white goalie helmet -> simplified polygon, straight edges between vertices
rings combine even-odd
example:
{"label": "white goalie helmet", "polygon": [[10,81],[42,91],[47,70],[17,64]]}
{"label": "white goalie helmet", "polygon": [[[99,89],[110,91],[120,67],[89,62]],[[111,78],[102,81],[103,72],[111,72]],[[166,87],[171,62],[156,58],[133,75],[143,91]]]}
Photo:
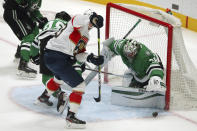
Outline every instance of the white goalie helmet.
{"label": "white goalie helmet", "polygon": [[132,39],[128,40],[127,41],[123,48],[123,53],[127,56],[125,57],[132,58],[137,54],[139,47],[139,46],[138,42]]}

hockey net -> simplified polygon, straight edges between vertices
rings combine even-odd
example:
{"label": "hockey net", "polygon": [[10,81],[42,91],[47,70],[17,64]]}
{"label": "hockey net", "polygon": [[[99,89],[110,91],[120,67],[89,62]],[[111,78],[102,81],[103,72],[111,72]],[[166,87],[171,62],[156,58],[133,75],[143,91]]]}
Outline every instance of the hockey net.
{"label": "hockey net", "polygon": [[[145,7],[133,5],[123,4],[118,4],[108,3],[106,11],[106,39],[111,37],[115,37],[115,39],[121,39],[140,18],[142,20],[134,30],[130,34],[127,38],[133,38],[140,42],[144,44],[154,52],[158,54],[163,62],[165,74],[165,80],[167,88],[166,95],[166,102],[165,109],[180,109],[178,110],[189,109],[187,110],[197,109],[197,81],[194,77],[197,73],[196,69],[194,65],[190,59],[186,49],[184,43],[181,30],[181,23],[179,19],[162,11]],[[117,56],[111,60],[105,68],[104,71],[116,74],[123,75],[127,67],[124,65],[119,56]],[[110,75],[105,75],[104,81],[110,83],[114,85],[121,84],[121,77],[117,77]]]}

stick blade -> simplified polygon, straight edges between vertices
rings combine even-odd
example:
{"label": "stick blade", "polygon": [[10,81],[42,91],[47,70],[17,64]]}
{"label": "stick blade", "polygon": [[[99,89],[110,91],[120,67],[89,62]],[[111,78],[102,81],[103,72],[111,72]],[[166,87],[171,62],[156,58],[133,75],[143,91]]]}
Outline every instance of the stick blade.
{"label": "stick blade", "polygon": [[100,102],[101,100],[101,98],[99,96],[98,98],[94,98],[94,99],[96,102]]}

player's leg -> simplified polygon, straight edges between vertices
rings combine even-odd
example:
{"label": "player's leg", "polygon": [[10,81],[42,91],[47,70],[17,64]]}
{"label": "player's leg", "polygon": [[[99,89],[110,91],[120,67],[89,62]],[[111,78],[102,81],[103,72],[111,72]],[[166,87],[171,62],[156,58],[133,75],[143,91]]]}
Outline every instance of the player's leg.
{"label": "player's leg", "polygon": [[67,126],[70,128],[84,128],[86,123],[87,122],[78,119],[75,115],[78,111],[80,104],[81,104],[82,96],[84,92],[85,87],[85,83],[83,79],[79,74],[74,68],[71,63],[73,63],[71,58],[69,56],[59,52],[48,50],[49,51],[45,52],[44,59],[45,62],[47,67],[53,72],[55,76],[57,76],[66,83],[73,87],[73,90],[69,97],[70,103],[70,107],[66,118],[67,122]]}
{"label": "player's leg", "polygon": [[[59,89],[55,91],[52,95],[55,96],[53,95],[57,95],[58,100],[57,107],[57,111],[61,114],[62,114],[67,106],[68,106],[69,98],[67,93],[61,90],[61,86]],[[59,78],[58,77],[54,77],[54,82],[60,85],[63,85],[64,81],[63,81]]]}
{"label": "player's leg", "polygon": [[27,78],[35,78],[37,73],[37,71],[28,66],[29,61],[30,57],[30,49],[32,42],[37,34],[38,34],[38,30],[39,31],[37,27],[36,26],[32,33],[24,37],[23,38],[21,45],[21,50],[20,55],[21,53],[21,58],[19,63],[17,75],[20,77]]}
{"label": "player's leg", "polygon": [[[24,36],[27,35],[23,30],[22,28],[19,20],[16,20],[20,18],[21,17],[17,15],[20,14],[15,10],[5,9],[7,8],[5,8],[3,17],[6,22],[9,26],[20,41],[21,41]],[[15,55],[15,59],[14,61],[18,62],[20,58],[20,43],[17,47],[17,49]]]}
{"label": "player's leg", "polygon": [[78,87],[73,88],[73,90],[69,97],[70,103],[70,109],[68,111],[66,119],[67,124],[67,128],[85,128],[85,126],[86,122],[77,118],[76,115],[80,106],[82,99],[83,93],[84,95],[85,85],[86,87],[85,82],[82,82],[82,83],[77,86]]}
{"label": "player's leg", "polygon": [[[33,78],[35,77],[36,71],[28,67],[28,62],[27,57],[29,54],[28,48],[32,41],[32,40],[29,39],[33,36],[27,36],[32,33],[36,33],[36,31],[32,31],[35,29],[36,25],[27,14],[22,13],[16,10],[5,10],[4,13],[4,19],[8,24],[12,30],[22,43],[21,49],[21,52],[19,48],[18,51],[20,51],[20,54],[22,59],[20,61],[17,74],[18,76],[25,77],[29,75]],[[27,51],[22,51],[23,50],[27,50]],[[32,73],[32,77],[31,75]],[[37,32],[38,34],[38,31]]]}
{"label": "player's leg", "polygon": [[[46,88],[43,93],[39,96],[35,102],[36,105],[37,103],[37,105],[41,103],[47,105],[47,106],[51,106],[54,104],[49,100],[50,96]],[[53,75],[46,75],[42,74],[42,82],[45,86],[46,87],[48,81],[52,78],[53,78]]]}
{"label": "player's leg", "polygon": [[[57,111],[62,114],[64,111],[68,103],[68,99],[69,100],[66,93],[62,92],[61,93],[59,96],[58,94],[58,98]],[[74,68],[81,77],[82,75],[83,71],[84,73],[85,68],[85,64],[84,63],[76,62],[73,66]],[[62,83],[60,82],[62,81],[58,82],[59,81],[55,76],[55,81],[58,83]],[[57,91],[52,94],[52,95],[56,94],[59,92]],[[61,89],[60,87],[59,89]]]}
{"label": "player's leg", "polygon": [[[37,102],[46,104],[46,105],[50,106],[53,104],[47,104],[49,103],[53,103],[49,101],[50,95],[48,92],[49,89],[50,91],[50,87],[47,86],[47,84],[53,77],[54,79],[54,76],[52,72],[46,67],[43,59],[44,49],[48,40],[43,40],[45,41],[41,41],[40,48],[40,56],[39,54],[40,58],[39,57],[40,61],[40,67],[39,65],[40,70],[39,68],[41,75],[42,73],[42,82],[45,86],[46,88],[42,94],[42,95],[38,97]],[[52,93],[53,96],[57,98],[58,98],[58,102],[59,101],[61,101],[62,102],[65,98],[61,98],[62,100],[59,99],[60,97],[64,96],[66,97],[66,94],[63,94],[66,92],[62,92],[61,89],[62,88],[58,88],[55,92]],[[56,83],[59,83],[61,86],[61,83],[59,82],[54,83],[54,82],[51,83],[55,85],[51,85],[54,86],[58,85]]]}

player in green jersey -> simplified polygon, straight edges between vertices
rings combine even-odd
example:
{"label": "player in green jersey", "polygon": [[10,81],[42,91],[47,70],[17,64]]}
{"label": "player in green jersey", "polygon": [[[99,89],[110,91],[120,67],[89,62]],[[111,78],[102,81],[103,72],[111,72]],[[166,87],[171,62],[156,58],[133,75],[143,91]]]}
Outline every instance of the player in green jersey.
{"label": "player in green jersey", "polygon": [[35,37],[39,32],[39,28],[42,29],[45,23],[49,20],[41,14],[39,10],[41,6],[42,0],[3,0],[6,2],[3,4],[4,10],[3,18],[10,27],[14,33],[18,38],[21,42],[22,43],[18,46],[17,51],[15,55],[16,58],[20,58],[20,62],[19,62],[17,74],[19,77],[26,78],[35,78],[37,73],[37,71],[29,67],[28,64],[31,55],[30,48],[31,44]]}
{"label": "player in green jersey", "polygon": [[146,91],[159,91],[164,92],[166,89],[165,84],[163,81],[164,74],[163,67],[160,57],[155,53],[154,53],[148,48],[143,44],[133,39],[128,39],[114,40],[114,38],[110,38],[103,43],[104,47],[103,46],[102,54],[105,54],[105,61],[107,57],[108,61],[109,60],[115,56],[118,55],[121,57],[122,61],[128,68],[124,75],[125,76],[123,80],[123,86],[131,87],[136,88],[146,88]]}
{"label": "player in green jersey", "polygon": [[[66,11],[61,11],[56,14],[55,19],[50,21],[45,24],[42,30],[35,38],[32,44],[31,48],[32,56],[33,56],[31,59],[34,64],[39,65],[40,72],[42,75],[42,82],[45,86],[46,88],[42,94],[38,98],[36,102],[35,102],[36,104],[41,103],[48,105],[46,106],[51,106],[54,104],[50,101],[49,100],[50,92],[47,87],[48,86],[52,86],[55,88],[59,88],[57,89],[59,90],[54,93],[53,92],[53,96],[58,97],[58,101],[61,101],[61,103],[64,107],[66,95],[65,92],[61,91],[60,86],[64,82],[57,80],[59,79],[54,78],[57,82],[59,84],[49,83],[49,80],[54,77],[53,73],[46,67],[43,58],[44,52],[47,42],[52,38],[56,36],[58,32],[67,27],[67,22],[71,19],[70,15],[65,12]],[[60,102],[59,104],[57,109],[59,112]]]}

